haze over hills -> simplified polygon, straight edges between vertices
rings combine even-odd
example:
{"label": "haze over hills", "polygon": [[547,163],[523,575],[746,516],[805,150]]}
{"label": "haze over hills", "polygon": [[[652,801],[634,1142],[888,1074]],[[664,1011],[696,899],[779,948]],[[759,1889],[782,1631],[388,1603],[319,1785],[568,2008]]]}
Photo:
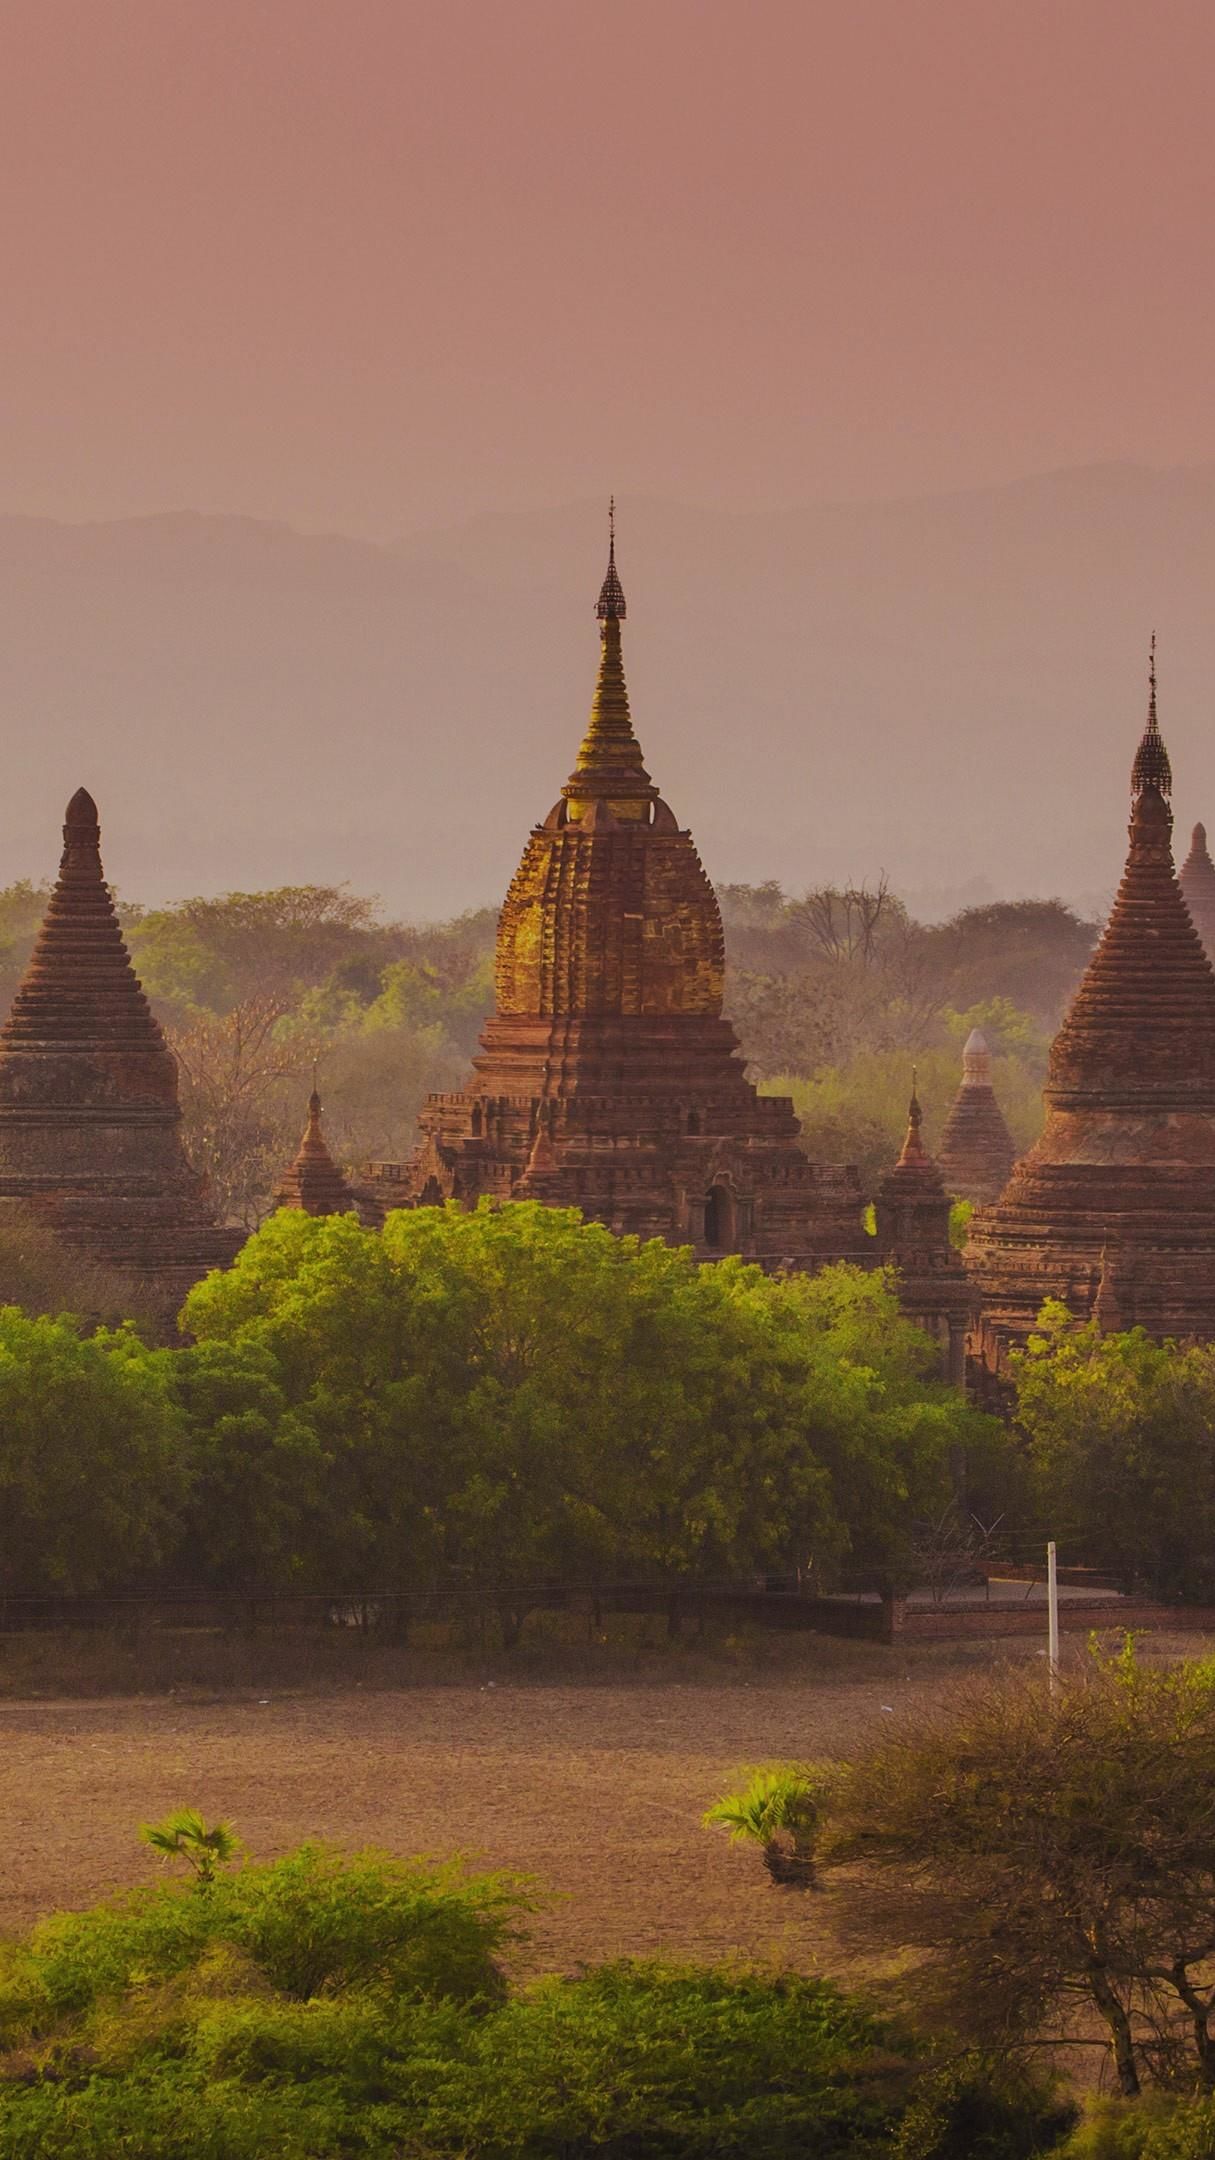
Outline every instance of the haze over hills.
{"label": "haze over hills", "polygon": [[[1093,905],[1114,886],[1123,855],[1129,765],[1145,708],[1147,636],[1159,633],[1161,722],[1173,758],[1178,831],[1215,816],[1215,467],[1158,472],[1117,464],[936,498],[733,515],[636,498],[620,504],[620,563],[629,603],[626,656],[635,719],[651,771],[718,880],[778,878],[790,888],[886,869],[898,889],[949,895],[1056,893]],[[396,912],[427,919],[500,897],[531,823],[549,809],[574,758],[597,665],[593,605],[605,557],[603,505],[579,502],[539,514],[499,515],[383,546],[248,519],[181,514],[79,526],[0,517],[0,678],[8,751],[0,818],[0,882],[53,870],[63,801],[83,781],[100,800],[109,873],[125,894],[144,900],[305,880],[348,881]]]}

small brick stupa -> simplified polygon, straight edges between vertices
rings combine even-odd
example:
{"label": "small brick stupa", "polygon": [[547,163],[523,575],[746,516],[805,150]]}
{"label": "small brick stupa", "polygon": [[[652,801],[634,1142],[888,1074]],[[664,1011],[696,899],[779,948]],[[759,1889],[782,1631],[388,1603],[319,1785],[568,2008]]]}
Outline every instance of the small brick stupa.
{"label": "small brick stupa", "polygon": [[615,1231],[691,1244],[701,1257],[738,1252],[775,1268],[866,1257],[859,1179],[852,1166],[813,1166],[798,1145],[799,1125],[788,1099],[758,1096],[745,1075],[734,1031],[722,1014],[724,950],[720,910],[694,845],[648,776],[632,723],[621,658],[625,599],[615,564],[614,533],[597,609],[602,641],[592,712],[573,773],[544,822],[533,830],[501,911],[496,952],[496,1010],[484,1029],[472,1079],[460,1094],[432,1096],[421,1114],[421,1142],[409,1163],[371,1165],[366,1185],[383,1207],[485,1196],[576,1206]]}
{"label": "small brick stupa", "polygon": [[273,1197],[274,1208],[296,1209],[318,1217],[349,1212],[361,1212],[359,1201],[341,1169],[334,1161],[325,1139],[321,1122],[322,1102],[315,1083],[309,1098],[307,1121],[296,1157],[283,1175]]}
{"label": "small brick stupa", "polygon": [[963,1052],[963,1078],[947,1117],[938,1152],[939,1165],[949,1193],[958,1198],[985,1205],[997,1199],[1008,1181],[1015,1158],[1015,1146],[993,1090],[991,1078],[991,1056],[986,1039],[977,1027],[969,1033]]}
{"label": "small brick stupa", "polygon": [[939,1168],[923,1145],[921,1129],[922,1117],[913,1079],[907,1133],[898,1160],[881,1182],[874,1200],[877,1258],[897,1272],[900,1305],[907,1316],[926,1330],[940,1346],[942,1375],[959,1387],[964,1382],[965,1346],[971,1315],[971,1296],[961,1256],[950,1241],[951,1200]]}
{"label": "small brick stupa", "polygon": [[1179,883],[1192,919],[1210,958],[1215,962],[1215,866],[1208,851],[1206,829],[1201,822],[1193,827],[1190,850],[1179,873]]}
{"label": "small brick stupa", "polygon": [[998,1375],[1008,1346],[1025,1341],[1044,1298],[1058,1298],[1086,1320],[1100,1301],[1102,1324],[1142,1325],[1155,1337],[1215,1339],[1215,975],[1181,894],[1171,854],[1170,766],[1158,728],[1153,657],[1148,724],[1133,765],[1129,854],[1111,916],[1050,1054],[1043,1136],[1018,1164],[1000,1201],[973,1216],[967,1259],[982,1316],[973,1348],[981,1377]]}
{"label": "small brick stupa", "polygon": [[131,1278],[136,1303],[168,1323],[201,1275],[232,1260],[244,1234],[216,1226],[181,1146],[177,1065],[132,968],[100,862],[98,813],[90,795],[80,788],[68,804],[60,871],[40,934],[0,1039],[0,1196],[38,1211],[56,1232]]}

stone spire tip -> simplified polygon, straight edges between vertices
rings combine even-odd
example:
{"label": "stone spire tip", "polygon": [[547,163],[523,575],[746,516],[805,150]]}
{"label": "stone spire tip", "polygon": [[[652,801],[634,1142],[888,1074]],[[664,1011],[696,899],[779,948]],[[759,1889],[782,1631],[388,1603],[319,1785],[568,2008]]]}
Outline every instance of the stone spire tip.
{"label": "stone spire tip", "polygon": [[598,619],[605,624],[608,620],[623,621],[627,615],[625,597],[616,567],[615,556],[615,510],[613,493],[609,502],[609,558],[607,571],[600,591],[595,611]]}
{"label": "stone spire tip", "polygon": [[99,816],[96,803],[86,788],[80,786],[72,796],[66,808],[64,822],[66,827],[79,829],[99,826]]}
{"label": "stone spire tip", "polygon": [[1133,800],[1137,800],[1149,786],[1155,788],[1161,797],[1168,799],[1171,791],[1171,767],[1167,751],[1160,733],[1157,712],[1156,639],[1154,631],[1151,636],[1149,667],[1149,703],[1147,721],[1133,764],[1131,782]]}

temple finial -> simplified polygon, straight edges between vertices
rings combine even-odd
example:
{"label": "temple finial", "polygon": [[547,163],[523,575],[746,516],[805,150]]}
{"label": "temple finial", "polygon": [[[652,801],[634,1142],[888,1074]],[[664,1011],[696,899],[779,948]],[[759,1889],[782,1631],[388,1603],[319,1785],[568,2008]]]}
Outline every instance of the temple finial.
{"label": "temple finial", "polygon": [[921,1134],[922,1112],[918,1097],[918,1068],[913,1064],[912,1073],[912,1085],[908,1111],[908,1127],[899,1160],[903,1164],[925,1160]]}
{"label": "temple finial", "polygon": [[318,1061],[314,1058],[312,1062],[312,1088],[308,1106],[310,1127],[316,1129],[319,1125],[319,1120],[322,1106],[319,1092],[318,1069]]}
{"label": "temple finial", "polygon": [[611,620],[622,621],[626,616],[625,598],[615,563],[615,514],[613,493],[609,503],[609,559],[607,572],[600,590],[595,612],[599,620],[605,623]]}
{"label": "temple finial", "polygon": [[1171,765],[1159,729],[1157,711],[1156,641],[1154,630],[1150,642],[1149,673],[1149,705],[1146,725],[1132,767],[1132,795],[1136,800],[1148,786],[1153,787],[1166,799],[1171,793]]}

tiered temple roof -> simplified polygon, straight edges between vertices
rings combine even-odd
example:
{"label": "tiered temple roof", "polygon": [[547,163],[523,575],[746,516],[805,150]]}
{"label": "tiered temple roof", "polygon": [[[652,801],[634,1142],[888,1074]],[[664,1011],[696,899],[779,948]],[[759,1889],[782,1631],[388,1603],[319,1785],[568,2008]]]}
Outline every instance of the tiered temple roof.
{"label": "tiered temple roof", "polygon": [[360,1210],[360,1204],[344,1173],[334,1161],[324,1136],[321,1120],[321,1098],[314,1082],[308,1105],[308,1117],[296,1157],[284,1174],[274,1194],[274,1207],[298,1209],[318,1217]]}
{"label": "tiered temple roof", "polygon": [[950,1109],[940,1143],[938,1161],[949,1191],[958,1198],[983,1205],[997,1199],[1007,1182],[1015,1157],[1015,1146],[996,1097],[991,1081],[991,1056],[986,1039],[978,1028],[972,1029],[964,1046],[962,1081]]}
{"label": "tiered temple roof", "polygon": [[975,1348],[987,1374],[997,1372],[1008,1344],[1025,1340],[1045,1296],[1063,1299],[1079,1317],[1089,1317],[1104,1283],[1103,1310],[1117,1309],[1125,1326],[1141,1324],[1157,1337],[1215,1338],[1215,975],[1177,883],[1171,849],[1170,768],[1158,726],[1153,662],[1148,723],[1133,766],[1130,842],[1125,871],[1107,926],[1052,1048],[1045,1093],[1046,1123],[1041,1139],[1018,1164],[1000,1202],[973,1215],[967,1258],[983,1314]]}
{"label": "tiered temple roof", "polygon": [[922,1115],[913,1078],[907,1130],[900,1155],[879,1186],[874,1203],[877,1258],[897,1272],[902,1309],[939,1342],[944,1375],[959,1385],[963,1382],[965,1341],[970,1318],[970,1293],[961,1257],[950,1240],[951,1199],[940,1170],[922,1142]]}
{"label": "tiered temple roof", "polygon": [[693,842],[649,779],[632,721],[621,653],[626,602],[616,566],[613,534],[597,608],[602,648],[591,714],[573,770],[549,816],[533,830],[501,911],[496,958],[496,1011],[484,1029],[472,1079],[459,1095],[432,1097],[421,1115],[421,1144],[407,1165],[371,1165],[367,1187],[384,1207],[445,1198],[528,1197],[579,1208],[618,1231],[690,1243],[703,1256],[738,1250],[773,1267],[866,1255],[857,1173],[846,1165],[813,1166],[802,1152],[791,1102],[757,1094],[746,1078],[734,1031],[722,1014],[724,943],[718,904]]}
{"label": "tiered temple roof", "polygon": [[102,869],[98,815],[90,794],[80,788],[67,806],[61,867],[36,946],[0,1037],[0,1195],[40,1210],[54,1229],[105,1263],[128,1271],[142,1303],[169,1320],[199,1276],[232,1258],[241,1234],[217,1227],[181,1146],[177,1066],[133,970]]}
{"label": "tiered temple roof", "polygon": [[1210,958],[1215,962],[1215,867],[1208,850],[1205,826],[1200,822],[1193,827],[1190,850],[1179,874],[1180,886],[1192,919]]}

